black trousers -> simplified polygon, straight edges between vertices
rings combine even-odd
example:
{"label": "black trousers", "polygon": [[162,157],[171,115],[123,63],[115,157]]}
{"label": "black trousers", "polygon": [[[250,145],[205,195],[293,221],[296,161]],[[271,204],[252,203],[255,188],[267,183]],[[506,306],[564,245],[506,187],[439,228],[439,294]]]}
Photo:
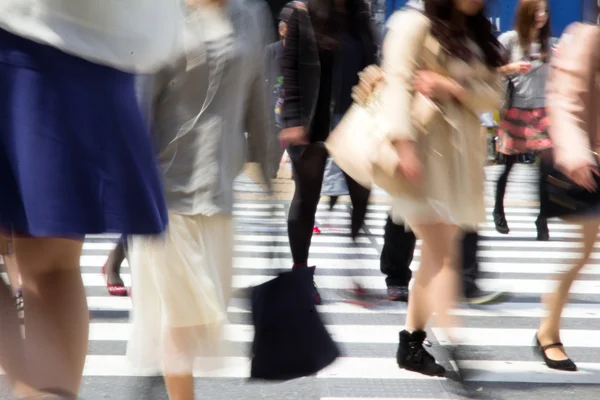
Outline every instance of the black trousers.
{"label": "black trousers", "polygon": [[[320,197],[326,163],[328,154],[323,142],[306,145],[289,147],[288,152],[292,164],[295,189],[288,216],[288,235],[294,264],[307,263],[315,220],[315,216]],[[352,235],[355,238],[364,222],[370,194],[370,190],[363,187],[345,174],[347,184],[352,205],[351,229]]]}
{"label": "black trousers", "polygon": [[[407,286],[412,276],[412,272],[410,268],[416,243],[416,238],[413,232],[405,230],[405,226],[400,224],[395,224],[389,215],[385,226],[384,239],[384,245],[381,253],[380,264],[381,272],[386,275],[386,284],[389,286]],[[468,291],[474,288],[479,272],[479,268],[476,256],[479,237],[477,232],[466,232],[462,242],[462,255],[461,260],[463,283],[463,290]]]}

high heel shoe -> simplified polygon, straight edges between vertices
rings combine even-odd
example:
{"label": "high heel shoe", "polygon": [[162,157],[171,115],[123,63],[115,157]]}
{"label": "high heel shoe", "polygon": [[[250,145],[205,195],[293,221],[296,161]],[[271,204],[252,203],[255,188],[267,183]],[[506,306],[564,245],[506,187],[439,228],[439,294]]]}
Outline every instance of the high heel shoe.
{"label": "high heel shoe", "polygon": [[547,357],[546,352],[547,349],[559,347],[563,347],[563,344],[561,342],[553,343],[548,345],[542,346],[536,334],[534,338],[534,354],[539,357],[541,357],[548,368],[557,370],[566,371],[577,371],[577,367],[575,363],[570,359],[562,360],[553,360]]}
{"label": "high heel shoe", "polygon": [[104,276],[106,283],[107,288],[109,295],[117,297],[126,297],[128,296],[128,292],[126,288],[123,284],[113,284],[109,283],[108,278],[106,271],[106,266],[105,264],[102,268],[102,275]]}

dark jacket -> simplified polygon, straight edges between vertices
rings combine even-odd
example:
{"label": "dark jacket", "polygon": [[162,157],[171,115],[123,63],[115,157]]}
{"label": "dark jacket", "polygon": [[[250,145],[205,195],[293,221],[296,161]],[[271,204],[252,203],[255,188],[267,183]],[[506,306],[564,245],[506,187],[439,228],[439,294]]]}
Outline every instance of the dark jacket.
{"label": "dark jacket", "polygon": [[[285,47],[282,60],[283,84],[285,96],[282,113],[282,128],[302,126],[312,130],[309,134],[312,142],[324,140],[328,135],[330,127],[320,123],[318,127],[314,125],[315,113],[320,113],[318,121],[329,121],[329,116],[320,114],[331,114],[333,103],[329,107],[321,105],[317,111],[317,102],[319,98],[321,86],[324,82],[320,82],[321,78],[321,60],[314,33],[309,13],[305,6],[296,1],[295,8],[288,22],[288,28]],[[370,26],[370,32],[360,32],[363,51],[365,55],[361,69],[376,62],[377,46],[379,37]],[[333,87],[324,89],[330,89],[334,97],[336,92]],[[334,79],[326,84],[335,85]],[[312,132],[318,128],[319,132]]]}

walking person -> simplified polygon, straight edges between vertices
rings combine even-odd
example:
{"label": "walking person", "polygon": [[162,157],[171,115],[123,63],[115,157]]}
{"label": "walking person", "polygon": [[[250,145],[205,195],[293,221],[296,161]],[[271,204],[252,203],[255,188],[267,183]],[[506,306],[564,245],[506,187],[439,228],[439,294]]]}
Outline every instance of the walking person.
{"label": "walking person", "polygon": [[179,51],[179,27],[183,20],[181,5],[175,0],[158,0],[149,8],[143,1],[103,2],[84,0],[73,2],[50,2],[43,0],[3,0],[0,5],[0,160],[0,228],[3,235],[11,235],[22,281],[26,337],[22,337],[12,296],[5,286],[0,283],[0,310],[2,314],[0,350],[0,364],[21,397],[41,395],[49,399],[75,399],[79,391],[88,345],[89,316],[80,267],[82,244],[86,234],[112,233],[154,235],[162,233],[167,223],[167,212],[152,148],[134,92],[134,74],[154,71]]}
{"label": "walking person", "polygon": [[265,48],[271,41],[270,17],[266,4],[249,0],[188,0],[184,40],[186,52],[151,77],[139,79],[139,87],[151,93],[150,112],[169,215],[169,227],[160,239],[134,236],[130,241],[129,256],[132,271],[133,301],[132,335],[128,344],[127,355],[133,366],[142,373],[158,373],[164,376],[169,397],[173,400],[192,400],[194,396],[194,366],[201,366],[203,371],[221,367],[216,364],[224,349],[223,328],[227,321],[227,308],[232,292],[233,258],[235,225],[233,217],[234,181],[243,169],[248,148],[248,158],[260,162],[263,176],[268,184],[268,112],[268,102],[264,79]]}
{"label": "walking person", "polygon": [[[383,104],[385,118],[391,128],[390,136],[399,154],[399,170],[407,179],[420,188],[419,194],[398,196],[393,199],[392,219],[398,223],[403,220],[422,242],[421,261],[410,295],[405,329],[400,332],[397,361],[400,368],[434,376],[445,375],[445,370],[423,346],[426,336],[424,329],[434,310],[440,324],[452,341],[456,340],[451,329],[457,324],[450,312],[457,300],[458,279],[456,257],[463,231],[474,230],[485,220],[483,192],[484,185],[485,143],[481,137],[480,114],[499,105],[502,93],[497,68],[504,64],[500,45],[493,34],[491,24],[483,12],[484,1],[458,0],[426,0],[424,13],[412,9],[396,12],[388,21],[388,31],[384,40],[382,68],[385,74],[386,88]],[[437,102],[446,112],[447,119],[440,120],[437,129],[421,135],[410,125],[411,117],[410,104],[415,91]],[[414,70],[426,38],[437,41],[447,52],[448,56],[421,70]]]}
{"label": "walking person", "polygon": [[[499,69],[513,89],[508,92],[510,97],[508,101],[510,105],[503,115],[498,132],[498,152],[504,155],[504,169],[497,182],[493,216],[496,229],[499,233],[506,234],[510,232],[505,214],[504,205],[505,192],[510,172],[521,156],[534,152],[541,156],[550,149],[552,145],[548,132],[548,120],[545,107],[546,99],[546,83],[552,50],[556,42],[551,36],[551,23],[547,0],[520,0],[516,11],[515,30],[500,35],[499,40],[504,46],[508,64]],[[550,240],[547,220],[539,214],[536,220],[537,240],[542,241]],[[540,186],[540,199],[545,196],[544,187]]]}
{"label": "walking person", "polygon": [[[281,138],[286,142],[293,169],[295,189],[288,216],[288,233],[293,261],[293,268],[308,268],[309,252],[328,154],[324,144],[334,123],[352,103],[351,94],[352,88],[358,81],[358,72],[375,61],[377,49],[366,3],[362,0],[309,0],[307,4],[297,1],[290,3],[293,10],[289,20],[282,66],[284,78],[283,83],[285,97],[283,105]],[[351,228],[354,237],[363,224],[370,192],[345,174],[345,178],[353,205]],[[315,286],[314,299],[318,305],[321,301],[321,297]]]}
{"label": "walking person", "polygon": [[280,11],[278,23],[278,28],[279,40],[268,45],[266,50],[265,75],[265,80],[269,97],[269,129],[270,133],[269,140],[269,152],[271,161],[270,163],[271,167],[270,178],[276,178],[285,149],[284,145],[279,137],[279,133],[281,128],[281,111],[283,104],[284,97],[283,88],[283,78],[281,65],[285,43],[285,39],[288,27],[287,24],[293,9],[288,5]]}
{"label": "walking person", "polygon": [[[550,136],[554,144],[553,157],[542,158],[542,185],[556,181],[548,179],[548,175],[559,176],[558,181],[572,182],[582,188],[581,193],[574,189],[565,190],[563,185],[554,189],[563,201],[556,203],[549,199],[542,199],[541,211],[545,216],[562,218],[579,226],[581,234],[576,240],[582,248],[580,256],[571,267],[559,275],[555,289],[542,298],[547,312],[538,329],[534,341],[536,353],[549,368],[566,371],[577,371],[577,366],[568,356],[562,343],[560,333],[562,312],[568,301],[570,288],[583,268],[588,264],[595,247],[600,229],[600,217],[599,160],[600,126],[598,122],[598,110],[600,103],[600,87],[598,81],[600,74],[600,28],[595,25],[576,24],[569,27],[564,34],[551,67],[547,98],[550,132]],[[557,171],[565,175],[557,175]]]}

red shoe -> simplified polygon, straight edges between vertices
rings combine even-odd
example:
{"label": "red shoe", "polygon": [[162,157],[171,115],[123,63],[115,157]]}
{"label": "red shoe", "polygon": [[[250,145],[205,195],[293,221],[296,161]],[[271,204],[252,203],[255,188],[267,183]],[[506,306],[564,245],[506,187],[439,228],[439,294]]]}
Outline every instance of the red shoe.
{"label": "red shoe", "polygon": [[321,234],[321,231],[319,227],[318,226],[314,226],[313,229],[313,234]]}
{"label": "red shoe", "polygon": [[124,285],[120,284],[112,284],[108,283],[108,280],[106,272],[106,266],[105,264],[102,268],[102,274],[106,280],[106,284],[109,295],[119,297],[126,297],[128,296],[128,292]]}

